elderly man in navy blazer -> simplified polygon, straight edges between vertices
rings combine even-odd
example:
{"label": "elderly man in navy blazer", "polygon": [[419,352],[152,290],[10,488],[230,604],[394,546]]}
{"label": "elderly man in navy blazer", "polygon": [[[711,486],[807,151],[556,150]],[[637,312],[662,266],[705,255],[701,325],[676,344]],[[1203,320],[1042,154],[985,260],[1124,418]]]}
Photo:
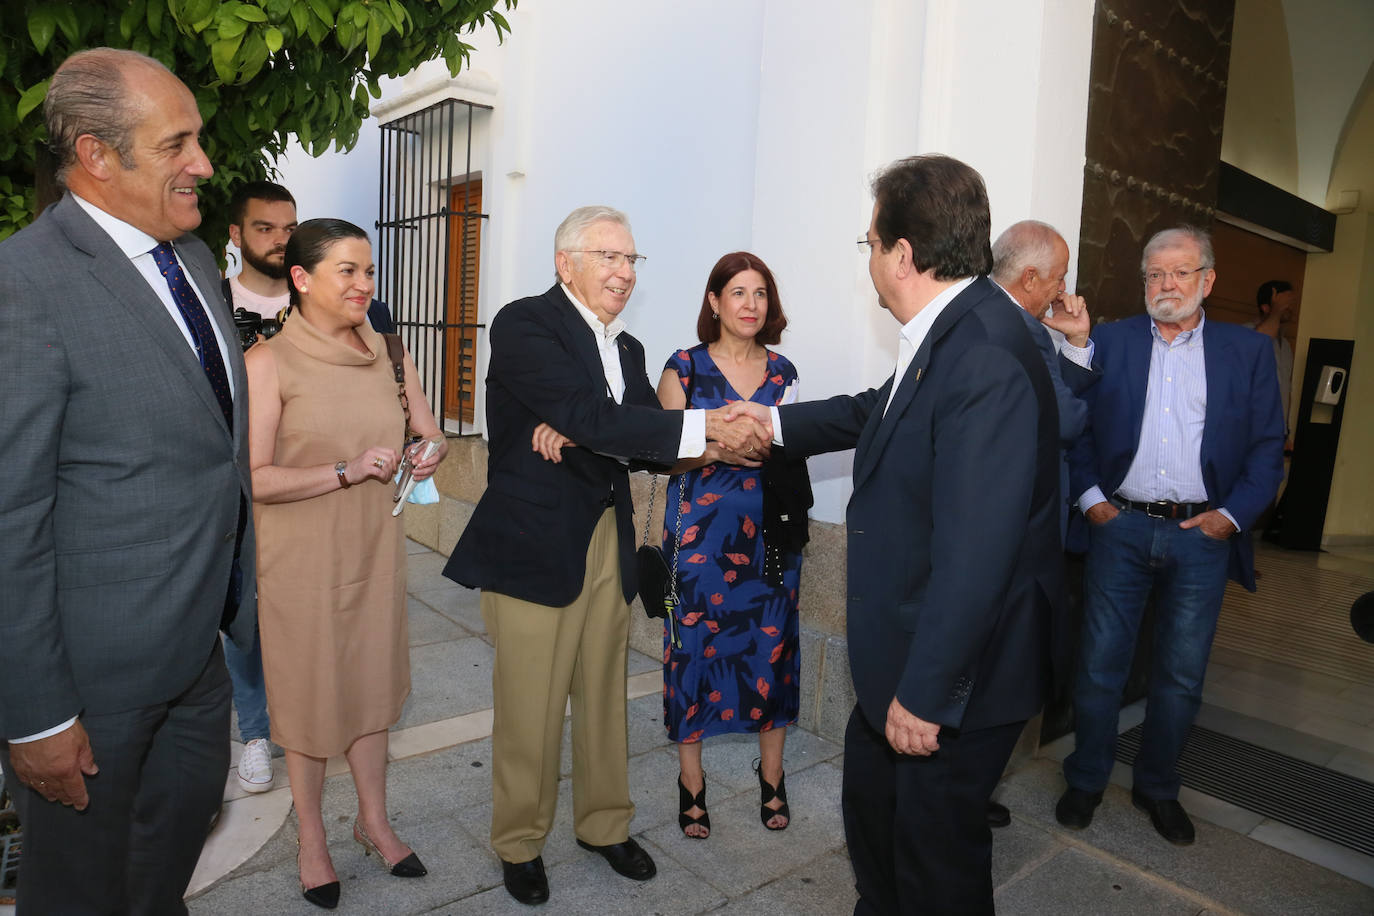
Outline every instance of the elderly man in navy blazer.
{"label": "elderly man in navy blazer", "polygon": [[725,424],[726,409],[662,411],[646,375],[643,349],[619,318],[636,284],[639,255],[626,215],[607,206],[573,210],[554,234],[554,261],[559,281],[542,295],[509,302],[491,323],[488,386],[489,483],[443,572],[461,584],[482,589],[482,615],[495,647],[491,841],[509,894],[523,904],[540,904],[550,896],[541,856],[557,803],[561,736],[568,699],[572,706],[574,831],[579,845],[604,857],[619,875],[647,881],[657,872],[651,857],[628,833],[635,810],[629,794],[627,768],[626,667],[630,600],[638,590],[627,460],[665,466],[702,452],[709,437],[743,457],[767,449],[772,432],[752,421]]}
{"label": "elderly man in navy blazer", "polygon": [[1084,517],[1075,516],[1070,543],[1088,549],[1084,583],[1084,625],[1075,694],[1076,748],[1063,765],[1068,787],[1055,809],[1059,822],[1077,830],[1089,825],[1113,766],[1119,707],[1146,601],[1153,589],[1156,599],[1153,659],[1141,749],[1135,761],[1132,798],[1166,840],[1182,846],[1194,841],[1194,827],[1177,799],[1180,781],[1176,765],[1200,703],[1204,674],[1228,575],[1253,592],[1255,585],[1250,528],[1274,496],[1281,479],[1284,426],[1271,342],[1257,331],[1206,319],[1202,305],[1216,278],[1210,237],[1200,229],[1182,227],[1159,232],[1146,244],[1142,259],[1146,314],[1097,327],[1092,334],[1103,378],[1085,394],[1090,406],[1089,428],[1070,455],[1071,485]]}
{"label": "elderly man in navy blazer", "polygon": [[775,435],[797,456],[855,447],[853,491],[847,510],[847,627],[850,661],[858,701],[846,731],[842,803],[848,845],[860,897],[854,913],[992,913],[991,840],[986,805],[1026,721],[1040,709],[1050,680],[1050,603],[1062,576],[1058,528],[1058,418],[1048,370],[1014,305],[985,275],[991,267],[988,200],[981,175],[958,160],[932,154],[895,162],[876,177],[872,224],[861,242],[880,304],[899,321],[897,371],[880,387],[856,395],[776,408]]}

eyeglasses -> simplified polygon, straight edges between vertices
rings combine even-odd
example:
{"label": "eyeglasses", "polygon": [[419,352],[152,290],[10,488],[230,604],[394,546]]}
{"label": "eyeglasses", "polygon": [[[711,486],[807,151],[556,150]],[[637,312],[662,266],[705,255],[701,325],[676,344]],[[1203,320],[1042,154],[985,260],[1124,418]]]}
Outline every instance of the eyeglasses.
{"label": "eyeglasses", "polygon": [[857,240],[858,251],[861,253],[869,253],[872,249],[874,245],[880,244],[880,240],[863,237]]}
{"label": "eyeglasses", "polygon": [[647,260],[646,256],[638,254],[628,254],[620,251],[604,250],[571,250],[570,253],[583,253],[597,255],[602,266],[612,269],[618,269],[628,262],[631,269],[636,270],[640,262]]}
{"label": "eyeglasses", "polygon": [[1161,283],[1166,276],[1172,276],[1176,283],[1181,285],[1190,277],[1209,268],[1205,266],[1190,270],[1179,269],[1171,271],[1152,270],[1142,273],[1147,284],[1154,285]]}

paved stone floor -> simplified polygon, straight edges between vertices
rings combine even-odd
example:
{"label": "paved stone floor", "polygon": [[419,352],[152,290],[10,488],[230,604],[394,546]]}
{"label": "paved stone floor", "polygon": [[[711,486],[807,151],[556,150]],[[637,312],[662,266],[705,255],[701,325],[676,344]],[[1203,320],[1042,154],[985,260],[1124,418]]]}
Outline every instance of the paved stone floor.
{"label": "paved stone floor", "polygon": [[[618,878],[600,858],[576,847],[572,836],[566,732],[558,816],[545,851],[552,899],[536,911],[549,914],[847,914],[855,901],[840,815],[841,747],[797,728],[790,732],[785,755],[793,820],[786,832],[770,833],[759,823],[757,785],[750,767],[758,746],[746,736],[721,737],[704,745],[713,833],[706,842],[685,839],[676,827],[676,754],[661,725],[660,672],[655,659],[630,653],[630,781],[637,812],[632,831],[658,862],[658,877],[642,884]],[[340,912],[379,915],[529,913],[504,892],[498,861],[489,850],[491,660],[474,593],[441,579],[442,557],[411,544],[410,621],[413,692],[390,743],[389,806],[397,831],[421,855],[431,874],[417,881],[391,878],[351,840],[353,786],[341,759],[330,764],[324,803],[334,862],[343,884]],[[1119,785],[1112,786],[1091,828],[1078,833],[1064,830],[1053,820],[1053,805],[1062,787],[1053,749],[1008,777],[997,796],[1014,812],[1011,827],[994,832],[994,881],[1001,914],[1368,914],[1374,911],[1374,888],[1221,825],[1226,813],[1200,797],[1184,800],[1195,813],[1199,841],[1183,850],[1162,842]],[[193,916],[317,912],[299,896],[295,867],[295,829],[282,760],[276,758],[277,784],[272,792],[246,797],[230,772],[223,815],[202,859],[188,904]],[[1344,870],[1360,876],[1368,861]]]}

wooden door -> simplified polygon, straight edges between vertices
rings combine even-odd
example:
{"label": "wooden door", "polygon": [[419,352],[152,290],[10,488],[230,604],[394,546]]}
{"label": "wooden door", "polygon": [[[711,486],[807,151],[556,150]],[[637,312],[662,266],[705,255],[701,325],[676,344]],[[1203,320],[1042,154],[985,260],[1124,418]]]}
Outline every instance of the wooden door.
{"label": "wooden door", "polygon": [[478,301],[481,227],[481,178],[474,178],[452,185],[449,194],[448,288],[446,302],[445,361],[444,416],[468,424],[473,423],[476,385]]}

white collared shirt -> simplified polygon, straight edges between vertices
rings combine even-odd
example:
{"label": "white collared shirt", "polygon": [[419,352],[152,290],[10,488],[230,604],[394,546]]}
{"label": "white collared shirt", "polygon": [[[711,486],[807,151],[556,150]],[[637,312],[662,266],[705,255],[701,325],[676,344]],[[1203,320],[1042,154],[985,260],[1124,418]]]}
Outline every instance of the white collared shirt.
{"label": "white collared shirt", "polygon": [[[172,297],[166,278],[162,276],[151,253],[160,241],[150,235],[101,209],[73,193],[74,200],[115,243],[144,278],[162,303],[189,346],[194,351],[195,341]],[[226,370],[230,363],[228,350],[219,325],[206,309],[206,313],[215,336]],[[178,262],[204,308],[209,300],[205,291],[199,288],[179,253],[175,253]],[[234,381],[232,373],[226,371],[232,397],[234,393]]]}
{"label": "white collared shirt", "polygon": [[[1083,368],[1090,369],[1095,345],[1090,337],[1086,346],[1082,348],[1072,345],[1063,333],[1045,324],[1041,320],[1041,325],[1049,335],[1056,352]],[[999,287],[1018,308],[1022,308],[1021,303],[995,279],[991,281]]]}
{"label": "white collared shirt", "polygon": [[[911,361],[928,335],[936,320],[948,304],[973,282],[974,277],[966,277],[947,288],[931,300],[910,320],[900,328],[898,355],[888,399],[883,408],[885,413]],[[775,444],[784,445],[782,425],[777,407],[770,407]]]}
{"label": "white collared shirt", "polygon": [[[899,348],[898,359],[888,400],[883,412],[890,405],[910,363],[941,313],[975,278],[967,277],[948,287],[927,303],[915,316],[902,326],[899,332]],[[909,353],[904,352],[909,346]]]}
{"label": "white collared shirt", "polygon": [[[608,392],[617,404],[622,403],[625,389],[625,381],[616,338],[627,328],[625,322],[617,316],[609,324],[603,323],[599,317],[579,300],[567,284],[561,284],[562,290],[594,335],[606,382]],[[683,412],[683,422],[678,454],[679,459],[698,457],[704,453],[706,444],[705,431],[705,411],[698,409],[688,409]]]}

